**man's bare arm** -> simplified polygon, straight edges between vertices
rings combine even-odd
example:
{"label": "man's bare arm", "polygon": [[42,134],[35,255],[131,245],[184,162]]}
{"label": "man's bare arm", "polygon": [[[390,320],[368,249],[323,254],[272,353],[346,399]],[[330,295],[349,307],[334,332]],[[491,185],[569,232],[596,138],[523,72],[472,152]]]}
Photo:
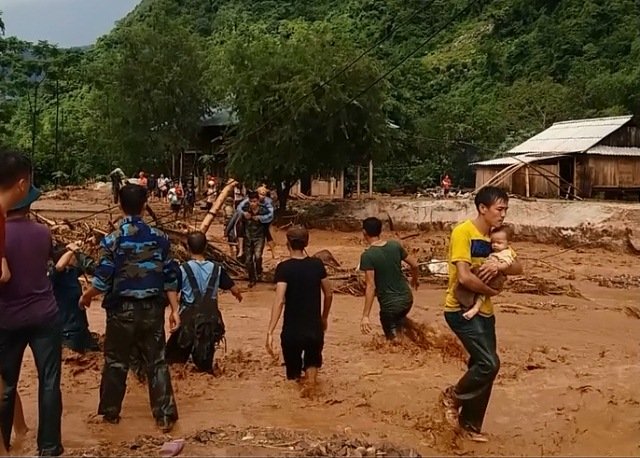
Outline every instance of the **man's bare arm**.
{"label": "man's bare arm", "polygon": [[409,255],[403,261],[408,264],[411,268],[411,277],[412,275],[411,286],[417,290],[419,285],[419,267],[417,259]]}
{"label": "man's bare arm", "polygon": [[333,297],[333,288],[331,280],[326,278],[321,281],[321,285],[324,297],[322,315],[323,322],[326,322],[328,318],[331,309]]}
{"label": "man's bare arm", "polygon": [[271,317],[268,329],[268,334],[272,334],[274,332],[283,310],[285,300],[285,296],[287,288],[287,283],[283,282],[278,282],[276,288],[276,297],[274,303],[272,307]]}
{"label": "man's bare arm", "polygon": [[456,265],[458,273],[458,281],[465,287],[473,292],[487,296],[494,296],[500,292],[493,289],[488,286],[471,271],[471,266],[466,262],[457,262]]}
{"label": "man's bare arm", "polygon": [[363,312],[363,318],[368,318],[370,314],[373,304],[375,297],[375,270],[366,270],[365,273],[366,288],[365,293],[365,302]]}

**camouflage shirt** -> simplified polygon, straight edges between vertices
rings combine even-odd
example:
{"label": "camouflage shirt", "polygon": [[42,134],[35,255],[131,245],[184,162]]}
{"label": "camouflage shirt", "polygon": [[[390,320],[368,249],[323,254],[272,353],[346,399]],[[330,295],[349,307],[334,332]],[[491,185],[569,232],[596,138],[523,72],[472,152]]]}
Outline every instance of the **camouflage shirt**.
{"label": "camouflage shirt", "polygon": [[176,291],[178,285],[176,265],[170,257],[170,243],[168,237],[161,231],[146,224],[141,217],[129,217],[123,219],[118,230],[106,236],[100,244],[100,259],[94,275],[93,287],[113,298],[122,298],[143,299],[156,297],[167,291]]}

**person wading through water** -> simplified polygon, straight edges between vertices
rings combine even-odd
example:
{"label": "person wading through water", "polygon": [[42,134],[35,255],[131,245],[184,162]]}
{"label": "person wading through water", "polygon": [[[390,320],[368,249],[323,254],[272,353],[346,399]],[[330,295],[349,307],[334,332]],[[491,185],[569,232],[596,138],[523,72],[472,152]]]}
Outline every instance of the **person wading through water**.
{"label": "person wading through water", "polygon": [[144,222],[143,214],[147,201],[147,190],[137,185],[127,185],[120,190],[120,205],[125,216],[121,221],[118,229],[104,238],[100,244],[100,259],[96,268],[92,287],[83,294],[79,302],[81,307],[88,308],[93,298],[105,293],[103,303],[107,316],[104,349],[105,362],[101,380],[98,412],[107,423],[119,423],[122,404],[126,391],[126,381],[134,348],[145,365],[152,411],[158,427],[165,433],[170,432],[178,418],[178,414],[169,371],[165,358],[165,310],[167,301],[171,307],[169,318],[171,332],[176,331],[180,324],[177,293],[178,284],[176,267],[170,256],[170,243],[166,234]]}
{"label": "person wading through water", "polygon": [[12,269],[12,278],[0,291],[0,368],[5,384],[2,409],[0,415],[0,423],[5,449],[9,449],[16,402],[17,387],[25,349],[28,345],[32,351],[38,375],[38,423],[37,440],[38,454],[44,456],[60,456],[64,451],[61,440],[62,396],[60,387],[62,336],[60,316],[52,286],[47,274],[52,248],[52,240],[49,228],[28,218],[31,204],[39,198],[41,192],[32,186],[25,200],[15,205],[8,214],[7,227],[7,259]]}
{"label": "person wading through water", "polygon": [[213,372],[213,366],[215,347],[224,337],[225,328],[221,313],[218,307],[218,293],[220,289],[230,291],[239,303],[243,298],[239,289],[220,264],[205,259],[205,254],[207,247],[207,240],[205,234],[201,232],[194,232],[187,237],[188,246],[191,259],[181,266],[181,284],[180,305],[181,327],[176,333],[172,334],[167,344],[166,355],[169,364],[185,364],[190,356],[197,368],[204,372]]}
{"label": "person wading through water", "polygon": [[[442,394],[442,401],[446,410],[446,418],[454,427],[459,427],[466,438],[478,442],[487,442],[487,438],[482,433],[482,427],[492,390],[493,384],[500,367],[500,362],[497,352],[494,309],[490,299],[499,293],[486,284],[501,272],[506,275],[521,275],[524,269],[516,257],[511,265],[484,262],[492,253],[490,234],[492,229],[502,226],[508,209],[508,195],[500,188],[488,186],[480,190],[475,197],[476,219],[463,221],[452,230],[449,248],[449,281],[445,301],[445,320],[470,355],[467,371],[456,385],[448,387]],[[470,319],[464,317],[465,312],[456,297],[456,289],[459,283],[467,289],[485,297],[479,313]],[[477,275],[472,272],[473,268],[479,268]]]}

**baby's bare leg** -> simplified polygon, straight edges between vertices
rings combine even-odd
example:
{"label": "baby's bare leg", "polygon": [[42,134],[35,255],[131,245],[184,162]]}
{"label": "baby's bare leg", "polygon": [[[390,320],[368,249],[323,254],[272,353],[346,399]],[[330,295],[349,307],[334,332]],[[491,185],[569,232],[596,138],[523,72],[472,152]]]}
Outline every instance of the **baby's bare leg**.
{"label": "baby's bare leg", "polygon": [[472,318],[478,314],[483,303],[485,299],[485,296],[481,295],[479,295],[476,300],[472,308],[467,311],[468,312],[463,313],[463,317],[468,320],[472,319]]}

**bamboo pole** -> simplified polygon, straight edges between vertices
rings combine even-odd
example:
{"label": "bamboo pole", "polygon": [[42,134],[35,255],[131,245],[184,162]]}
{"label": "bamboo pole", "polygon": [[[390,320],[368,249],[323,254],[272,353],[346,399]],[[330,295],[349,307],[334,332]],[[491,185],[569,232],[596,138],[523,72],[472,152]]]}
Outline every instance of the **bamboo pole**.
{"label": "bamboo pole", "polygon": [[373,197],[373,162],[371,159],[369,162],[369,197]]}
{"label": "bamboo pole", "polygon": [[529,198],[530,196],[530,184],[529,165],[525,166],[525,179],[526,193],[526,197]]}
{"label": "bamboo pole", "polygon": [[361,168],[358,164],[357,169],[357,182],[356,186],[357,188],[356,192],[357,194],[357,198],[360,199],[361,195]]}
{"label": "bamboo pole", "polygon": [[229,180],[214,203],[213,207],[209,210],[207,214],[203,220],[200,227],[200,231],[206,234],[214,220],[217,213],[220,209],[228,196],[233,190],[238,183],[235,179],[229,179]]}

